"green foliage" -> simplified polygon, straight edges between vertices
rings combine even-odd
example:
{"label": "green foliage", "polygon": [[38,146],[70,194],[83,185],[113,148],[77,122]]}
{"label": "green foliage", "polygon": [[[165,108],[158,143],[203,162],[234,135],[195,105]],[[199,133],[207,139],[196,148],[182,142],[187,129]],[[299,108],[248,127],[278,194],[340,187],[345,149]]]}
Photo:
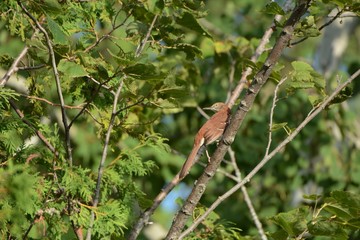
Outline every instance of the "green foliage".
{"label": "green foliage", "polygon": [[29,228],[29,221],[34,218],[41,205],[43,198],[44,191],[42,182],[40,177],[35,174],[34,173],[30,166],[21,164],[22,165],[15,165],[9,160],[7,169],[0,168],[0,172],[1,176],[0,183],[0,233],[2,237],[7,236],[9,234],[14,237],[21,238],[27,228]]}
{"label": "green foliage", "polygon": [[294,70],[290,72],[291,81],[288,82],[288,92],[290,93],[295,91],[298,89],[308,89],[311,91],[308,91],[309,95],[308,98],[312,105],[315,106],[321,102],[324,98],[326,96],[325,91],[325,81],[322,75],[318,73],[307,63],[298,61],[295,61],[291,63]]}
{"label": "green foliage", "polygon": [[312,236],[324,236],[328,239],[348,239],[349,231],[359,231],[360,227],[359,223],[360,203],[360,196],[358,193],[339,191],[334,191],[330,193],[330,197],[324,199],[321,205],[317,202],[320,201],[320,196],[305,196],[305,198],[312,201],[316,204],[314,209],[307,207],[303,207],[286,212],[278,214],[272,218],[272,221],[282,228],[272,234],[273,239],[302,239],[306,234],[310,234]]}
{"label": "green foliage", "polygon": [[[241,235],[241,229],[235,227],[233,223],[222,220],[219,215],[214,212],[212,212],[207,219],[203,222],[201,227],[190,235],[188,239],[233,239],[240,240],[251,239]],[[193,215],[194,219],[203,214],[207,209],[202,206],[196,208]]]}

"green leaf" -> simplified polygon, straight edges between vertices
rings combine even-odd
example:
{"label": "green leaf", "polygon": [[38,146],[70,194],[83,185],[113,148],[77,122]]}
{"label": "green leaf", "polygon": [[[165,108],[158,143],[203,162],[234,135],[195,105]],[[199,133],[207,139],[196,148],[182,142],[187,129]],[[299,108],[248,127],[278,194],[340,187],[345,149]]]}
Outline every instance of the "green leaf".
{"label": "green leaf", "polygon": [[285,11],[275,2],[270,2],[272,3],[267,4],[263,10],[260,11],[263,13],[274,15],[278,14],[279,15],[285,15]]}
{"label": "green leaf", "polygon": [[309,233],[316,236],[324,236],[331,237],[338,240],[344,240],[348,239],[347,233],[346,232],[343,228],[342,226],[335,222],[330,221],[327,219],[322,219],[322,220],[309,223],[308,226]]}
{"label": "green leaf", "polygon": [[271,131],[276,131],[285,127],[286,125],[287,127],[287,122],[285,122],[281,123],[273,124],[271,127]]}
{"label": "green leaf", "polygon": [[150,63],[146,64],[141,63],[137,63],[137,64],[130,66],[122,70],[125,73],[133,78],[140,80],[163,80],[166,76],[166,74],[164,73],[159,73],[157,69],[154,65]]}
{"label": "green leaf", "polygon": [[201,35],[212,39],[212,36],[201,26],[193,15],[187,12],[185,12],[181,18],[177,18],[177,23],[194,31],[195,31]]}
{"label": "green leaf", "polygon": [[291,236],[296,236],[303,232],[306,228],[307,221],[306,218],[308,214],[308,208],[306,207],[302,207],[285,213],[281,213],[271,218],[271,220],[275,222],[278,225]]}
{"label": "green leaf", "polygon": [[325,203],[324,206],[324,210],[336,216],[336,217],[340,217],[340,218],[348,220],[352,218],[351,214],[348,209],[345,208],[340,205],[341,204],[335,203]]}
{"label": "green leaf", "polygon": [[300,24],[299,23],[295,31],[295,32],[298,37],[316,37],[320,35],[321,34],[317,26],[316,25],[314,16],[308,16],[302,20]]}
{"label": "green leaf", "polygon": [[303,198],[309,200],[314,201],[318,201],[320,200],[322,196],[320,195],[314,194],[310,194],[312,195],[303,195]]}
{"label": "green leaf", "polygon": [[312,105],[315,106],[320,102],[326,97],[325,90],[325,81],[322,75],[316,72],[308,63],[300,61],[295,61],[291,63],[293,70],[289,75],[292,80],[287,82],[288,89],[286,89],[290,92],[299,89],[311,89],[311,91],[308,91],[308,98]]}
{"label": "green leaf", "polygon": [[68,36],[62,28],[63,27],[59,26],[54,20],[53,21],[49,15],[47,15],[47,20],[50,32],[52,33],[54,43],[56,44],[65,45],[69,44],[68,41]]}
{"label": "green leaf", "polygon": [[202,51],[197,47],[191,44],[183,43],[179,44],[175,44],[167,48],[174,49],[176,49],[181,50],[187,54],[187,59],[190,60],[194,60],[195,56],[199,57],[200,59],[202,56]]}
{"label": "green leaf", "polygon": [[58,65],[58,70],[68,76],[73,78],[78,77],[87,76],[88,74],[83,67],[83,66],[74,62],[69,61],[65,59],[61,59]]}
{"label": "green leaf", "polygon": [[360,195],[352,192],[342,191],[333,191],[331,194],[332,198],[330,198],[326,201],[332,204],[335,200],[341,207],[349,209],[349,213],[355,217],[356,217],[359,212],[360,214]]}
{"label": "green leaf", "polygon": [[359,217],[352,219],[347,222],[347,224],[351,229],[358,230],[360,229],[360,217]]}

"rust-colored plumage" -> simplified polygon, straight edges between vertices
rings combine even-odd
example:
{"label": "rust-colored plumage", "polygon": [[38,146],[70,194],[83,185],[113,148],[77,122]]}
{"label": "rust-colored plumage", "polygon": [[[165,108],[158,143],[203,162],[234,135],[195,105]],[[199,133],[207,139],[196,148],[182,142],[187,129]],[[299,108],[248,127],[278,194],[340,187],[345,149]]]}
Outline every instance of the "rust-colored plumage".
{"label": "rust-colored plumage", "polygon": [[203,108],[215,111],[216,113],[203,125],[195,136],[193,148],[182,168],[179,177],[181,178],[185,177],[191,167],[194,163],[199,150],[203,145],[208,145],[214,142],[221,137],[228,123],[230,115],[230,110],[228,106],[224,103],[219,102],[214,104],[208,108]]}

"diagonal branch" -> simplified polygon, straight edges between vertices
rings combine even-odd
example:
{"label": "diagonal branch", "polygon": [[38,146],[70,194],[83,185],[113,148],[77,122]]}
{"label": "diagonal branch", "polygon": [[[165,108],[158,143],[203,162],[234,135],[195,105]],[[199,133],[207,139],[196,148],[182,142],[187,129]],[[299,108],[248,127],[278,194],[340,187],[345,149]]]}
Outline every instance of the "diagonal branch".
{"label": "diagonal branch", "polygon": [[113,103],[113,107],[109,125],[107,131],[102,155],[98,170],[97,185],[96,183],[95,193],[93,198],[93,202],[89,224],[89,227],[87,232],[86,239],[89,240],[91,239],[91,234],[95,218],[95,214],[94,210],[97,206],[99,202],[100,198],[101,183],[104,169],[105,165],[105,161],[107,157],[107,154],[110,140],[111,132],[113,128],[116,116],[117,116],[117,106],[121,91],[122,87],[123,87],[124,79],[122,79],[116,92]]}
{"label": "diagonal branch", "polygon": [[234,140],[235,136],[243,121],[247,113],[250,109],[257,95],[269,77],[273,68],[279,59],[283,50],[287,47],[290,40],[293,34],[294,30],[296,24],[305,13],[310,5],[310,0],[299,1],[288,20],[287,20],[281,33],[273,48],[261,69],[255,76],[251,84],[248,89],[244,98],[240,103],[235,114],[234,114],[230,123],[224,134],[223,139],[213,155],[209,164],[205,169],[204,173],[200,176],[187,200],[175,218],[166,238],[167,239],[177,239],[180,233],[184,227],[186,222],[205,191],[206,186],[216,171],[225,155],[226,151],[228,150],[229,146]]}
{"label": "diagonal branch", "polygon": [[196,228],[217,206],[227,198],[236,192],[240,188],[250,181],[255,174],[278,153],[299,134],[302,129],[313,119],[328,106],[335,97],[347,86],[357,77],[360,76],[360,69],[354,73],[347,81],[342,84],[322,103],[310,114],[306,117],[302,123],[284,140],[270,153],[265,155],[264,157],[256,167],[240,182],[233,187],[227,192],[221,196],[219,196],[217,200],[210,206],[207,212],[203,215],[197,218],[193,225],[181,234],[178,239],[182,239],[184,237]]}
{"label": "diagonal branch", "polygon": [[9,79],[13,73],[17,72],[18,70],[18,66],[21,60],[26,54],[27,53],[29,48],[26,45],[21,52],[12,64],[8,71],[5,74],[1,79],[0,82],[0,87],[3,87]]}
{"label": "diagonal branch", "polygon": [[17,1],[17,2],[27,16],[33,21],[40,32],[42,32],[45,37],[47,46],[49,51],[49,56],[53,71],[55,77],[55,81],[57,89],[59,99],[61,106],[62,119],[64,127],[65,133],[65,138],[67,155],[68,161],[70,166],[72,166],[72,152],[70,134],[70,128],[69,128],[66,116],[65,105],[60,82],[59,73],[57,69],[57,67],[54,50],[49,36],[46,30],[42,26],[39,22],[26,8],[22,3],[20,0]]}
{"label": "diagonal branch", "polygon": [[141,56],[140,55],[144,48],[150,36],[152,30],[154,26],[158,16],[158,15],[157,13],[154,17],[152,22],[145,37],[142,41],[140,45],[138,47],[135,53],[135,57]]}

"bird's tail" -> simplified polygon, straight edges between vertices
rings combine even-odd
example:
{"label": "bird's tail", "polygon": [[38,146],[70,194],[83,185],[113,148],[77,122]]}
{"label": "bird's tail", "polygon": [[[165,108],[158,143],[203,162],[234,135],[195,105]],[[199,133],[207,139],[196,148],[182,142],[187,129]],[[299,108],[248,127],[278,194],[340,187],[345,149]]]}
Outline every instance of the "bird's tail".
{"label": "bird's tail", "polygon": [[201,145],[199,144],[194,144],[193,148],[187,159],[184,164],[180,172],[179,177],[181,180],[187,174],[189,170],[195,162],[197,158],[198,153],[201,147]]}

